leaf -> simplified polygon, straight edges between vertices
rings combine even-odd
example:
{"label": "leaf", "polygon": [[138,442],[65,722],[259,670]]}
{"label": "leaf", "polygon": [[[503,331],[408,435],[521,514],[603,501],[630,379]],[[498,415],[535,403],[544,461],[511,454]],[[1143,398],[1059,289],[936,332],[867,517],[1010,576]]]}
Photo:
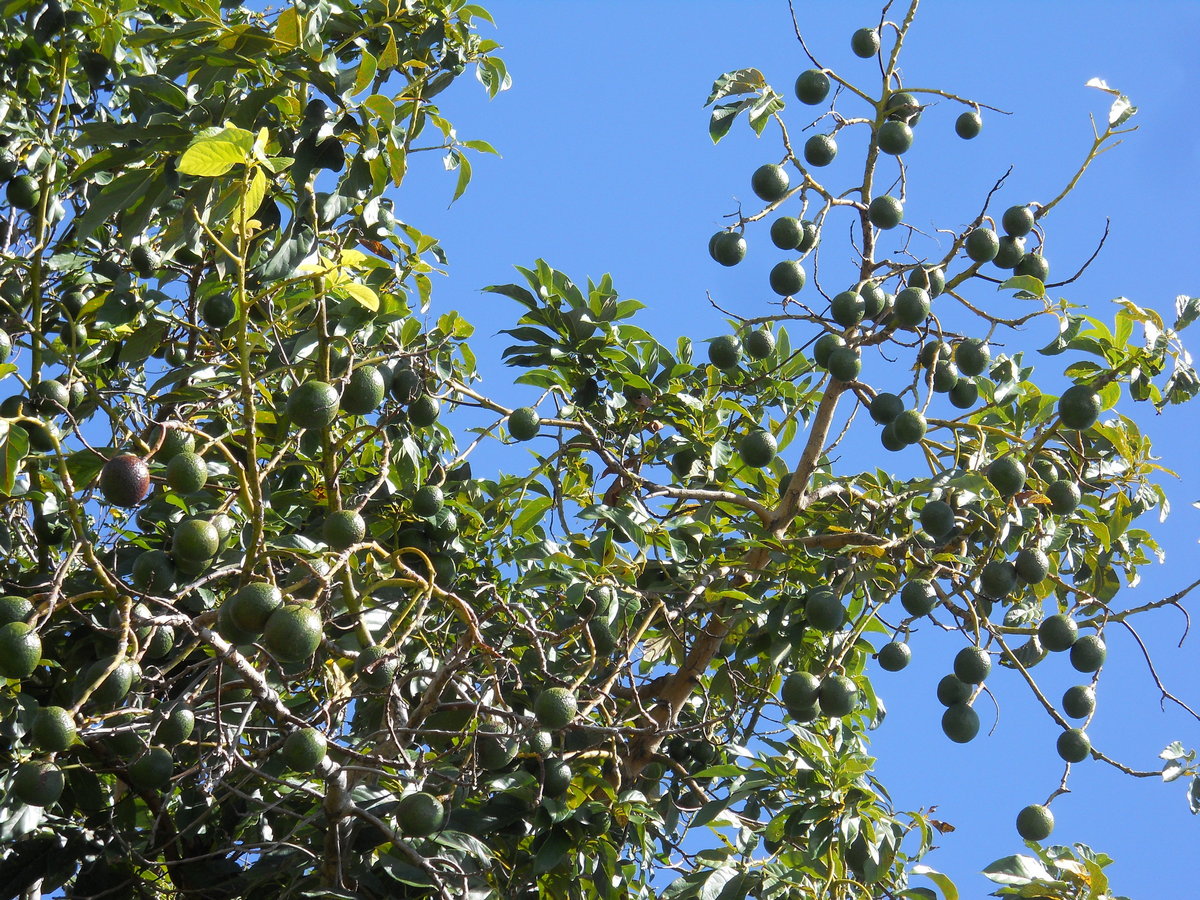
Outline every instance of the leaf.
{"label": "leaf", "polygon": [[527,504],[513,522],[512,529],[513,534],[528,534],[530,529],[540,522],[544,514],[553,504],[553,499],[548,497],[538,497]]}
{"label": "leaf", "polygon": [[17,477],[21,470],[21,460],[28,454],[29,448],[28,435],[25,429],[11,426],[6,422],[0,422],[0,495],[11,496]]}
{"label": "leaf", "polygon": [[281,280],[292,277],[303,263],[311,258],[315,248],[315,236],[311,233],[302,232],[283,241],[261,268],[260,277],[265,281]]}
{"label": "leaf", "polygon": [[162,322],[153,322],[148,325],[133,332],[123,343],[119,356],[120,362],[128,364],[143,363],[162,342],[167,330],[166,324]]}
{"label": "leaf", "polygon": [[998,286],[996,290],[1012,290],[1026,293],[1042,300],[1046,295],[1045,286],[1037,277],[1026,275],[1016,275],[1005,280]]}
{"label": "leaf", "polygon": [[280,13],[277,19],[274,36],[277,41],[290,48],[297,48],[300,44],[301,31],[298,12],[295,7],[287,6]]}
{"label": "leaf", "polygon": [[1129,98],[1118,90],[1109,86],[1106,81],[1097,77],[1093,77],[1086,82],[1085,86],[1095,88],[1111,95],[1115,98],[1109,110],[1108,119],[1109,129],[1116,128],[1123,124],[1137,112],[1137,108],[1131,104]]}
{"label": "leaf", "polygon": [[177,169],[181,174],[212,177],[225,174],[236,164],[249,162],[254,144],[254,136],[252,132],[233,126],[227,126],[196,138],[182,154],[177,164]]}
{"label": "leaf", "polygon": [[479,139],[472,139],[463,142],[463,146],[480,152],[487,153],[499,156],[498,151],[487,141]]}
{"label": "leaf", "polygon": [[189,103],[187,95],[180,87],[168,79],[160,75],[152,75],[129,76],[122,79],[123,86],[142,95],[151,96],[179,110],[185,110]]}
{"label": "leaf", "polygon": [[1171,760],[1164,765],[1162,772],[1162,780],[1165,782],[1172,782],[1185,774],[1185,766],[1177,760]]}
{"label": "leaf", "polygon": [[562,862],[574,842],[566,832],[556,828],[548,834],[534,857],[533,868],[534,872],[538,874],[547,872],[555,868]]}
{"label": "leaf", "polygon": [[958,900],[958,891],[953,881],[947,876],[922,863],[912,867],[912,874],[925,876],[935,883],[941,891],[945,900]]}
{"label": "leaf", "polygon": [[532,311],[538,309],[540,304],[526,288],[515,284],[485,286],[482,291],[501,294],[517,301]]}
{"label": "leaf", "polygon": [[1119,127],[1138,112],[1136,105],[1134,107],[1128,97],[1122,94],[1117,97],[1112,104],[1109,111],[1108,118],[1109,128],[1115,128]]}
{"label": "leaf", "polygon": [[498,58],[489,57],[480,61],[476,69],[476,78],[485,86],[490,98],[494,98],[498,93],[510,89],[512,82],[511,78],[503,61]]}
{"label": "leaf", "polygon": [[75,226],[80,233],[89,234],[107,221],[117,212],[133,207],[145,193],[150,183],[154,180],[155,174],[152,170],[137,169],[121,175],[102,188],[89,193],[87,209],[76,219]]}
{"label": "leaf", "polygon": [[[1159,754],[1159,758],[1166,760],[1174,760],[1186,756],[1186,751],[1182,743],[1178,741],[1173,741]],[[1200,504],[1192,504],[1199,507]]]}
{"label": "leaf", "polygon": [[365,49],[362,52],[360,62],[357,70],[355,82],[351,93],[356,95],[367,89],[373,83],[378,67],[378,62],[375,56]]}
{"label": "leaf", "polygon": [[385,72],[396,68],[399,62],[397,45],[394,32],[390,27],[388,30],[388,39],[384,49],[378,59],[378,67],[383,69]]}
{"label": "leaf", "polygon": [[1193,778],[1188,794],[1188,802],[1190,811],[1194,814],[1200,814],[1200,775]]}
{"label": "leaf", "polygon": [[[1034,666],[1049,654],[1036,635],[1030,637],[1020,646],[1013,650],[1013,656],[1018,663],[1027,668]],[[1014,669],[1014,661],[1004,654],[999,660],[999,665]]]}
{"label": "leaf", "polygon": [[726,866],[712,871],[701,887],[697,895],[698,900],[717,900],[729,882],[733,880],[738,873],[732,867]]}
{"label": "leaf", "polygon": [[711,93],[703,105],[707,106],[726,96],[756,92],[766,86],[766,81],[761,71],[755,68],[747,68],[724,73],[715,80]]}
{"label": "leaf", "polygon": [[1181,330],[1200,318],[1200,297],[1189,297],[1185,295],[1178,295],[1175,304],[1176,320],[1173,326],[1173,330],[1177,331]]}
{"label": "leaf", "polygon": [[379,312],[380,302],[377,294],[368,286],[355,282],[347,282],[339,285],[339,289],[343,291],[362,306],[373,312]]}
{"label": "leaf", "polygon": [[1053,880],[1053,876],[1040,861],[1032,857],[1021,855],[1013,855],[994,861],[982,871],[985,876],[996,883],[1015,885],[1027,884],[1038,879],[1049,881]]}
{"label": "leaf", "polygon": [[757,134],[760,136],[769,123],[772,115],[784,108],[785,104],[781,96],[769,88],[764,91],[762,96],[754,103],[749,112],[749,117],[751,125]]}
{"label": "leaf", "polygon": [[75,451],[68,456],[66,462],[68,471],[72,479],[77,486],[89,484],[100,471],[104,463],[104,459],[91,449]]}
{"label": "leaf", "polygon": [[730,764],[726,763],[706,768],[698,772],[693,772],[693,777],[698,778],[729,778],[747,774],[746,770],[734,764]]}
{"label": "leaf", "polygon": [[453,197],[452,196],[451,204],[461,197],[465,191],[472,177],[472,167],[470,161],[465,155],[457,154],[457,167],[459,172]]}
{"label": "leaf", "polygon": [[1057,355],[1065,351],[1070,343],[1078,334],[1082,328],[1084,323],[1081,317],[1068,317],[1060,320],[1060,334],[1054,341],[1038,351],[1042,355]]}
{"label": "leaf", "polygon": [[730,802],[729,798],[717,798],[706,803],[701,808],[692,821],[691,827],[700,827],[706,825],[726,810]]}
{"label": "leaf", "polygon": [[473,836],[460,832],[445,830],[434,835],[431,839],[436,843],[457,849],[479,860],[489,860],[495,855],[488,846]]}
{"label": "leaf", "polygon": [[256,166],[245,191],[239,201],[239,211],[233,221],[234,231],[240,230],[240,222],[249,223],[265,197],[267,186],[267,179],[261,168]]}
{"label": "leaf", "polygon": [[695,889],[709,874],[704,871],[700,871],[681,876],[667,885],[660,895],[660,900],[681,900],[695,896]]}
{"label": "leaf", "polygon": [[709,128],[709,134],[714,144],[718,143],[729,131],[737,115],[742,111],[750,106],[752,102],[744,100],[736,103],[716,106],[711,114]]}
{"label": "leaf", "polygon": [[[1160,314],[1153,310],[1141,307],[1124,297],[1119,297],[1112,301],[1122,307],[1122,311],[1117,315],[1126,315],[1133,320],[1146,324],[1151,324],[1160,333],[1164,326],[1163,320]],[[1148,343],[1152,343],[1152,339],[1148,338]]]}

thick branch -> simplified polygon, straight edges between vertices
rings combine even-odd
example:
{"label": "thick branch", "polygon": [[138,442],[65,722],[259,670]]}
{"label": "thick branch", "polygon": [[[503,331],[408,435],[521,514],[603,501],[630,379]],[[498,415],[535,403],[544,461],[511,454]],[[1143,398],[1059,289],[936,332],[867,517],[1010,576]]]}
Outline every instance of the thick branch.
{"label": "thick branch", "polygon": [[[731,601],[723,601],[713,611],[707,623],[699,633],[681,666],[665,680],[657,693],[658,703],[650,714],[656,727],[653,732],[632,744],[625,765],[629,774],[634,777],[652,760],[664,737],[663,729],[675,720],[686,701],[698,685],[709,664],[717,654],[732,625]],[[829,436],[839,398],[846,388],[844,384],[832,380],[827,387],[813,420],[812,429],[792,476],[789,487],[774,513],[770,531],[777,536],[782,535],[796,515],[810,501],[804,489],[814,473]],[[753,580],[752,573],[763,568],[769,559],[769,550],[761,546],[750,552],[734,578],[743,581]]]}

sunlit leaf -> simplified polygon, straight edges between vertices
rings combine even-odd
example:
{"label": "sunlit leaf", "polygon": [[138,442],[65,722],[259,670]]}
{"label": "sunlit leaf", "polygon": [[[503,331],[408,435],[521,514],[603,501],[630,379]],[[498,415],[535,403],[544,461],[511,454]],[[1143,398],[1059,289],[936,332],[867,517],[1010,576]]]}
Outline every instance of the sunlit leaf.
{"label": "sunlit leaf", "polygon": [[184,151],[177,164],[177,170],[182,174],[201,176],[217,176],[226,174],[233,166],[249,162],[254,144],[254,133],[231,125],[213,130],[198,136]]}

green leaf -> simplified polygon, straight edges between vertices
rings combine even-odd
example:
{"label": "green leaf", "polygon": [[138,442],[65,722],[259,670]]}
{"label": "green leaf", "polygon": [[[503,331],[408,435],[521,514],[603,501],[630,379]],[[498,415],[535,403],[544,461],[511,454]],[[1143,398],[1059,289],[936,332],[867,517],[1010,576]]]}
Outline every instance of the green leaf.
{"label": "green leaf", "polygon": [[352,94],[356,95],[367,89],[373,83],[378,67],[378,62],[375,56],[365,49],[363,49],[352,92]]}
{"label": "green leaf", "polygon": [[1098,393],[1100,397],[1102,410],[1109,410],[1114,408],[1120,397],[1121,389],[1119,382],[1110,382],[1101,388]]}
{"label": "green leaf", "polygon": [[1038,859],[1024,855],[1013,855],[994,861],[982,871],[985,876],[996,883],[1011,885],[1023,885],[1039,879],[1049,881],[1053,880],[1053,875]]}
{"label": "green leaf", "polygon": [[152,322],[145,327],[137,329],[124,341],[119,356],[120,361],[127,364],[144,362],[162,343],[168,327],[163,322]]}
{"label": "green leaf", "polygon": [[1189,297],[1185,295],[1179,295],[1176,299],[1175,305],[1176,319],[1172,329],[1178,332],[1200,318],[1200,297]]}
{"label": "green leaf", "polygon": [[534,526],[540,522],[544,514],[553,504],[553,499],[548,497],[539,497],[526,504],[513,523],[512,530],[514,534],[527,534]]}
{"label": "green leaf", "polygon": [[107,222],[115,213],[133,207],[143,195],[155,177],[155,171],[147,169],[137,169],[121,175],[102,188],[97,185],[95,191],[89,192],[87,208],[75,223],[76,229],[82,234],[88,234]]}
{"label": "green leaf", "polygon": [[1078,361],[1068,366],[1064,371],[1064,377],[1077,381],[1081,379],[1089,379],[1106,369],[1097,363],[1090,361]]}
{"label": "green leaf", "polygon": [[498,293],[517,301],[532,311],[537,309],[540,305],[537,299],[524,287],[514,284],[506,284],[502,285],[491,285],[483,288],[484,292]]}
{"label": "green leaf", "polygon": [[1060,334],[1049,344],[1038,351],[1042,355],[1057,355],[1065,351],[1070,343],[1082,329],[1084,323],[1081,317],[1074,316],[1059,319]]}
{"label": "green leaf", "polygon": [[727,886],[738,874],[730,865],[713,870],[704,883],[697,894],[698,900],[718,900]]}
{"label": "green leaf", "polygon": [[249,223],[261,204],[266,194],[267,184],[267,179],[261,168],[256,166],[245,191],[239,199],[239,209],[234,221],[235,230],[241,230],[237,227],[244,221]]}
{"label": "green leaf", "polygon": [[494,98],[499,93],[509,89],[512,83],[505,64],[500,58],[488,57],[479,62],[476,69],[476,77],[484,86],[488,93],[490,98]]}
{"label": "green leaf", "polygon": [[710,138],[715,145],[727,134],[738,114],[752,105],[752,101],[744,100],[733,104],[718,105],[714,108],[710,118],[709,131]]}
{"label": "green leaf", "polygon": [[922,875],[934,882],[941,891],[945,900],[958,900],[958,891],[952,880],[947,876],[923,864],[918,864],[911,869],[913,875]]}
{"label": "green leaf", "polygon": [[399,61],[397,45],[394,32],[391,28],[388,28],[388,38],[384,49],[378,59],[378,67],[389,72],[397,67]]}
{"label": "green leaf", "polygon": [[78,486],[86,485],[92,481],[104,465],[104,459],[91,449],[77,451],[70,454],[66,459],[67,468],[73,482]]}
{"label": "green leaf", "polygon": [[493,858],[495,854],[488,846],[473,836],[460,832],[445,830],[434,835],[431,840],[441,845],[457,849],[481,861]]}
{"label": "green leaf", "polygon": [[1128,97],[1110,86],[1102,79],[1094,77],[1087,82],[1085,86],[1096,88],[1115,97],[1112,103],[1108,115],[1108,125],[1110,129],[1118,128],[1122,125],[1137,112],[1137,107],[1133,106]]}
{"label": "green leaf", "polygon": [[338,286],[339,290],[348,295],[362,306],[372,312],[378,312],[380,307],[379,297],[373,290],[365,285],[355,282],[346,282]]}
{"label": "green leaf", "polygon": [[212,177],[226,174],[234,165],[250,162],[255,136],[249,131],[233,126],[227,126],[197,137],[189,146],[178,160],[177,169],[181,174]]}
{"label": "green leaf", "polygon": [[28,434],[25,429],[11,426],[8,422],[0,422],[0,494],[11,496],[17,477],[21,470],[21,461],[29,452]]}
{"label": "green leaf", "polygon": [[176,84],[159,74],[131,76],[122,79],[123,86],[141,95],[153,97],[181,111],[187,109],[188,103],[187,94]]}
{"label": "green leaf", "polygon": [[751,125],[757,134],[761,135],[764,130],[769,123],[773,114],[783,109],[785,105],[781,96],[773,90],[769,89],[764,90],[763,94],[752,106],[749,113],[749,117]]}
{"label": "green leaf", "polygon": [[726,798],[718,798],[708,802],[701,808],[692,821],[692,827],[700,827],[707,824],[716,818],[728,808],[730,801]]}
{"label": "green leaf", "polygon": [[277,19],[274,35],[275,39],[285,46],[291,48],[297,48],[300,43],[300,29],[299,14],[296,8],[288,6],[281,11]]}
{"label": "green leaf", "polygon": [[1173,760],[1181,758],[1185,756],[1187,752],[1183,744],[1179,741],[1173,741],[1159,754],[1159,758],[1166,760]]}
{"label": "green leaf", "polygon": [[734,764],[722,764],[709,767],[693,774],[693,777],[700,778],[710,778],[708,777],[721,778],[734,777],[746,774],[746,770]]}
{"label": "green leaf", "polygon": [[533,871],[538,874],[547,872],[557,867],[565,858],[573,843],[568,833],[556,828],[548,833],[534,857]]}
{"label": "green leaf", "polygon": [[496,149],[487,141],[478,139],[468,140],[463,142],[463,146],[477,151],[496,155],[500,155]]}
{"label": "green leaf", "polygon": [[1026,293],[1042,300],[1046,295],[1045,285],[1038,278],[1027,275],[1015,275],[1005,280],[998,286],[996,290],[1011,290]]}
{"label": "green leaf", "polygon": [[466,156],[460,157],[459,172],[454,195],[452,201],[457,200],[465,191],[472,177],[472,166],[469,160]]}
{"label": "green leaf", "polygon": [[755,68],[747,68],[724,73],[715,80],[709,96],[704,105],[707,106],[727,96],[756,92],[767,86],[765,79],[761,71]]}

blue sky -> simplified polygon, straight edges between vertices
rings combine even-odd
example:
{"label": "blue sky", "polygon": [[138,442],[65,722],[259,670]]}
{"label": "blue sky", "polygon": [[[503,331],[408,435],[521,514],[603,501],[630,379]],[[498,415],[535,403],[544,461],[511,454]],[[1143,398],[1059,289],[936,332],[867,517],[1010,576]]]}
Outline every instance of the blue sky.
{"label": "blue sky", "polygon": [[[618,291],[648,305],[641,323],[670,345],[680,332],[700,340],[728,330],[705,293],[742,315],[766,312],[765,271],[780,256],[759,227],[745,264],[725,270],[707,258],[706,241],[741,200],[752,206],[749,173],[782,153],[772,132],[757,140],[743,124],[715,148],[707,137],[704,101],[715,76],[732,69],[755,66],[790,100],[785,117],[796,134],[813,118],[790,93],[795,76],[808,65],[795,40],[785,2],[656,2],[562,3],[491,0],[514,88],[489,104],[477,83],[458,84],[439,99],[462,137],[488,139],[504,158],[478,157],[469,192],[447,211],[453,183],[430,153],[415,163],[396,203],[399,217],[441,238],[450,258],[449,277],[436,286],[433,314],[456,308],[479,327],[478,349],[491,392],[501,400],[531,399],[496,362],[504,342],[490,338],[518,315],[514,304],[478,288],[514,279],[511,266],[543,257],[579,281],[611,271]],[[952,135],[959,108],[948,103],[926,110],[910,155],[908,221],[957,229],[972,219],[995,179],[1016,164],[997,205],[1049,200],[1071,176],[1090,141],[1089,112],[1103,119],[1109,98],[1083,84],[1098,75],[1133,98],[1140,130],[1094,164],[1077,191],[1045,220],[1053,277],[1071,273],[1092,251],[1110,216],[1111,236],[1097,261],[1078,282],[1056,291],[1110,321],[1118,295],[1170,315],[1176,294],[1200,294],[1195,265],[1200,156],[1194,37],[1200,30],[1200,3],[1020,2],[993,4],[926,0],[902,56],[906,84],[941,87],[1014,113],[986,114],[982,136],[967,143]],[[936,817],[956,826],[928,862],[956,878],[966,897],[986,892],[987,883],[974,874],[992,859],[1023,850],[1012,823],[1018,809],[1052,793],[1063,771],[1053,749],[1057,730],[1007,671],[991,678],[1001,709],[994,733],[961,747],[943,738],[933,691],[959,644],[927,632],[914,638],[915,663],[903,673],[876,678],[890,716],[873,738],[880,776],[900,808],[937,805]],[[1073,767],[1070,794],[1055,800],[1056,843],[1085,842],[1116,857],[1113,888],[1130,896],[1187,896],[1195,887],[1193,852],[1200,824],[1186,809],[1182,784],[1130,779],[1094,760]],[[1158,768],[1157,753],[1171,740],[1200,745],[1200,727],[1177,709],[1160,710],[1156,691],[1133,640],[1114,632],[1091,733],[1094,745],[1138,769]],[[1174,592],[1196,578],[1195,551],[1200,529],[1200,465],[1194,448],[1198,408],[1169,410],[1160,417],[1140,406],[1136,412],[1166,464],[1180,475],[1166,484],[1175,508],[1166,525],[1152,524],[1168,558],[1125,597],[1132,606]],[[848,51],[851,31],[879,20],[876,3],[796,3],[802,30],[821,62],[873,86],[878,70]],[[1165,610],[1138,625],[1167,684],[1193,699],[1200,668],[1193,643],[1176,650],[1183,623],[1179,613]],[[1080,679],[1060,657],[1037,669],[1052,699]],[[867,425],[861,450],[846,457],[846,467],[889,464]],[[1049,339],[1044,325],[1007,338],[1007,350],[1035,350]],[[852,172],[853,142],[846,142],[829,176]],[[1054,376],[1066,362],[1034,357],[1043,376]],[[976,292],[984,303],[1019,304],[1018,300]],[[985,733],[995,720],[987,700],[980,701]]]}

